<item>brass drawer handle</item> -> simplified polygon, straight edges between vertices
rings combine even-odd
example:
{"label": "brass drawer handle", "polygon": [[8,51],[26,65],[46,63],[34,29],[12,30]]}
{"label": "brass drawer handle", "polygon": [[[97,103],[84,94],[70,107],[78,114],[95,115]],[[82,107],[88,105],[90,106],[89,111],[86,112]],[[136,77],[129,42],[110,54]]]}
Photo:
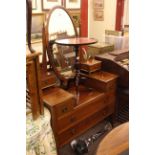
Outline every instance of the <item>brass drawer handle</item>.
{"label": "brass drawer handle", "polygon": [[62,113],[66,113],[68,110],[68,108],[67,107],[63,107],[62,109]]}

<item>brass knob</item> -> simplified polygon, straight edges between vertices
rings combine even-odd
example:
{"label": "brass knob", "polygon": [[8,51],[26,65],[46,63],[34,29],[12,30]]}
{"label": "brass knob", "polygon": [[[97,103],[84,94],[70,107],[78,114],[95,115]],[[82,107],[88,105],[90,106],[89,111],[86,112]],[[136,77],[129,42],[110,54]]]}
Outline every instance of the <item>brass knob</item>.
{"label": "brass knob", "polygon": [[62,112],[63,113],[67,112],[68,110],[68,108],[67,107],[63,107]]}

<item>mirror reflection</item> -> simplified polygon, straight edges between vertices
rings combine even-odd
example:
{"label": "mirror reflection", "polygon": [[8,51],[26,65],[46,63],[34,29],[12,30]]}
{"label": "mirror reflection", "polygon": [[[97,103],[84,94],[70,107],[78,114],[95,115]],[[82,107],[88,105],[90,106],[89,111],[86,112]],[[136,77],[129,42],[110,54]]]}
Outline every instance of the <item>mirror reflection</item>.
{"label": "mirror reflection", "polygon": [[65,10],[58,8],[59,9],[55,9],[51,14],[49,19],[48,32],[49,36],[49,40],[52,40],[58,37],[64,37],[68,36],[72,37],[70,36],[76,36],[75,31],[73,23],[71,19]]}

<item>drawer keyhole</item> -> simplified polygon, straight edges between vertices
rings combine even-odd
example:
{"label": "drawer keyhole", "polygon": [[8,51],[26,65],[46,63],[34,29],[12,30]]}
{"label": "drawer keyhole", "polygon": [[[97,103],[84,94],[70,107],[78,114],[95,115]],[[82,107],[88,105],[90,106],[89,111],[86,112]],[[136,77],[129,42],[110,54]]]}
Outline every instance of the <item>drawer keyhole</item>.
{"label": "drawer keyhole", "polygon": [[69,108],[65,107],[62,109],[62,113],[64,113],[68,111],[68,109]]}

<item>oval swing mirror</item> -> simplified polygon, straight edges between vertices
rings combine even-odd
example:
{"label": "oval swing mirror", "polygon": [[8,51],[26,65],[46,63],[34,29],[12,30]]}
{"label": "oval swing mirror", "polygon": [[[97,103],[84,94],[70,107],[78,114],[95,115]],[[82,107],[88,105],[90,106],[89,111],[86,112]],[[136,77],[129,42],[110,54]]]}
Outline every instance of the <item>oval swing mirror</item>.
{"label": "oval swing mirror", "polygon": [[77,36],[77,31],[72,19],[69,14],[69,13],[65,8],[60,6],[55,6],[57,7],[52,8],[49,13],[47,19],[46,25],[45,26],[46,42],[47,46],[47,50],[49,62],[55,72],[61,83],[62,84],[67,85],[70,80],[74,79],[75,75],[74,70],[75,54],[73,51],[73,47],[66,46],[62,46],[54,44],[54,40],[57,39],[68,38]]}

